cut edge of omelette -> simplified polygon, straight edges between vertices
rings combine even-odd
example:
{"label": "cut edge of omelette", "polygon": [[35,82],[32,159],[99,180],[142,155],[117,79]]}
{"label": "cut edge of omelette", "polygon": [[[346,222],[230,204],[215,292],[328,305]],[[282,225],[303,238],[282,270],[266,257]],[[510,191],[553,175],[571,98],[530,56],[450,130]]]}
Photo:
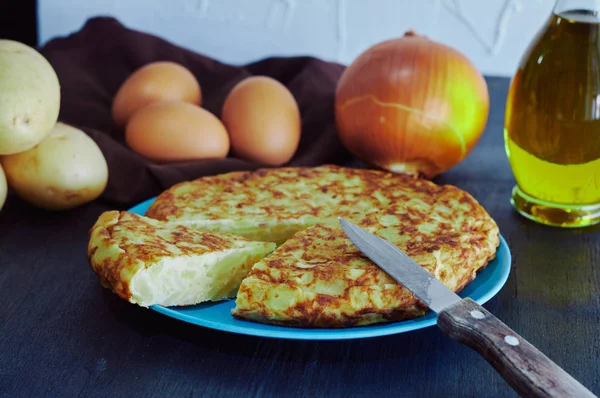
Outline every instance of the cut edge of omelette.
{"label": "cut edge of omelette", "polygon": [[203,231],[219,233],[226,233],[236,235],[253,241],[266,242],[274,242],[278,246],[282,244],[299,232],[306,228],[319,224],[334,224],[338,222],[337,217],[321,218],[303,215],[293,219],[285,220],[268,220],[256,219],[250,216],[243,220],[233,222],[230,220],[189,220],[163,221],[172,225],[183,225],[187,227]]}
{"label": "cut edge of omelette", "polygon": [[[110,289],[120,297],[139,306],[148,307],[153,305],[172,306],[188,306],[210,301],[218,301],[235,297],[240,284],[254,264],[273,251],[277,245],[271,242],[257,242],[230,234],[201,231],[181,226],[176,227],[129,212],[113,211],[103,212],[90,230],[87,254],[91,268],[99,278],[103,286]],[[134,238],[125,236],[125,232],[115,231],[125,222],[138,223],[140,229],[151,228],[156,233],[145,238],[155,240],[149,244],[145,244],[143,233]],[[183,241],[186,237],[211,242],[217,242],[218,250],[195,249],[193,244]],[[170,253],[165,249],[161,255],[161,244],[183,253]],[[177,241],[180,236],[182,241]]]}

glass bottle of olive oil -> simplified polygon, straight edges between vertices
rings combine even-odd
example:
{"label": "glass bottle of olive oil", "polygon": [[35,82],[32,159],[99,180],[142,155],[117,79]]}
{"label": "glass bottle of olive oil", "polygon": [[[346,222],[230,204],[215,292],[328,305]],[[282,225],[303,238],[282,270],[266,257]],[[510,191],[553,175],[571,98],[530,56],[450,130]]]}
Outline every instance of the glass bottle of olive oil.
{"label": "glass bottle of olive oil", "polygon": [[524,55],[512,80],[507,100],[504,135],[507,154],[517,184],[513,190],[511,201],[516,210],[525,216],[543,224],[566,227],[576,227],[600,223],[600,0],[557,0],[552,14],[536,36]]}

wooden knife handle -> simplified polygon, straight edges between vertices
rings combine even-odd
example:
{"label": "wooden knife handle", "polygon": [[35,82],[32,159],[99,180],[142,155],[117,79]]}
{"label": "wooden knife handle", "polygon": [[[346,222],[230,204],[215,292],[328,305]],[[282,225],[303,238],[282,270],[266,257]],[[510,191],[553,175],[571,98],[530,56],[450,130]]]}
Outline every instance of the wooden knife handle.
{"label": "wooden knife handle", "polygon": [[486,359],[517,393],[525,397],[575,397],[580,398],[596,396],[532,345],[473,300],[466,298],[438,313],[438,325],[443,332],[453,339],[472,348]]}

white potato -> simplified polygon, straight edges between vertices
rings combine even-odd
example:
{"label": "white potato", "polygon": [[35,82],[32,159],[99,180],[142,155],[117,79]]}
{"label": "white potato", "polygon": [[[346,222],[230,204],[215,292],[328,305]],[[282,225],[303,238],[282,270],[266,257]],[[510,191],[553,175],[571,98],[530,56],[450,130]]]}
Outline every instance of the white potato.
{"label": "white potato", "polygon": [[7,194],[7,182],[5,177],[5,173],[0,165],[0,210],[1,210],[6,200]]}
{"label": "white potato", "polygon": [[35,146],[50,133],[58,118],[60,106],[60,84],[55,71],[49,62],[41,54],[31,47],[16,41],[8,40],[0,40],[0,155],[13,154],[27,150]]}
{"label": "white potato", "polygon": [[48,137],[32,149],[16,154],[3,156],[1,162],[4,169],[9,186],[22,198],[34,205],[43,208],[54,210],[69,209],[90,201],[98,197],[105,189],[108,179],[108,168],[107,163],[100,149],[94,141],[82,131],[66,124],[58,122]]}

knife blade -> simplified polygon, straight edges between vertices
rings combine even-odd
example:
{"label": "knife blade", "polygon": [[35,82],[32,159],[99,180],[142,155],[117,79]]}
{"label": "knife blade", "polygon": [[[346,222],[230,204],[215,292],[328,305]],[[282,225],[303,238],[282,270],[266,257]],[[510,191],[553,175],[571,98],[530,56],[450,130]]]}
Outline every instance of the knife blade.
{"label": "knife blade", "polygon": [[449,337],[470,347],[483,356],[515,391],[524,397],[596,397],[594,394],[532,345],[479,304],[469,298],[461,298],[396,246],[390,242],[342,218],[338,220],[346,235],[363,254],[399,283],[403,285],[437,314],[437,326]]}
{"label": "knife blade", "polygon": [[460,297],[427,272],[406,254],[390,242],[375,235],[343,219],[339,220],[346,234],[358,249],[362,252],[393,278],[403,285],[435,312],[439,312],[444,308],[461,300]]}

